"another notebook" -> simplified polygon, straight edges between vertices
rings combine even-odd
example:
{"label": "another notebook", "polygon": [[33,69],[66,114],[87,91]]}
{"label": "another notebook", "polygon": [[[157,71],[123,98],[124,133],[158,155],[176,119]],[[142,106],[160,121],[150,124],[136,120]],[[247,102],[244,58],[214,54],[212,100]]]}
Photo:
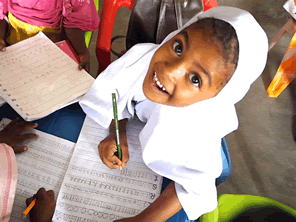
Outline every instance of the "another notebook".
{"label": "another notebook", "polygon": [[68,40],[64,40],[56,43],[54,44],[56,45],[75,61],[75,62],[79,64],[79,59],[74,49],[71,45],[69,41]]}
{"label": "another notebook", "polygon": [[46,116],[55,111],[68,105],[78,101],[80,97],[86,93],[94,82],[94,78],[89,75],[85,70],[78,70],[77,63],[66,54],[41,32],[39,34],[8,47],[5,53],[0,53],[0,94],[21,117],[28,121],[35,120]]}
{"label": "another notebook", "polygon": [[[28,146],[28,150],[16,156],[18,171],[18,180],[14,203],[12,212],[10,222],[20,222],[29,221],[29,216],[25,219],[21,219],[22,213],[26,208],[25,200],[35,194],[39,188],[43,187],[47,190],[54,190],[57,202],[53,222],[58,221],[62,222],[71,221],[76,221],[111,222],[117,219],[131,217],[137,215],[150,205],[160,194],[163,178],[149,169],[145,164],[142,158],[142,150],[138,136],[144,125],[138,120],[133,120],[128,123],[127,128],[127,140],[129,147],[130,158],[125,168],[121,171],[118,169],[110,169],[101,161],[98,151],[98,145],[109,133],[108,129],[105,129],[88,117],[86,117],[83,126],[76,144],[61,138],[33,129],[27,132],[39,134],[39,139],[26,140],[23,144]],[[0,131],[11,121],[9,119],[3,119],[0,123]]]}

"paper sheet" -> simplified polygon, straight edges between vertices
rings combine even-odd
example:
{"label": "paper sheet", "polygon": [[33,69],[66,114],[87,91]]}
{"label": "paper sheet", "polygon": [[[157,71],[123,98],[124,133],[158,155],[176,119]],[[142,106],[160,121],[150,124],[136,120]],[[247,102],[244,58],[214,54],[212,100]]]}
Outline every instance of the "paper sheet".
{"label": "paper sheet", "polygon": [[142,159],[142,150],[138,138],[139,133],[143,126],[143,124],[137,120],[133,120],[128,124],[127,135],[130,155],[130,159],[126,167],[121,171],[118,169],[110,169],[102,163],[98,153],[98,143],[108,135],[108,131],[100,126],[89,118],[86,117],[73,155],[58,198],[57,205],[53,221],[70,221],[74,222],[83,221],[97,221],[102,222],[106,221],[110,222],[122,218],[131,217],[137,215],[152,203],[160,194],[162,182],[162,177],[156,174],[145,165]]}
{"label": "paper sheet", "polygon": [[95,80],[84,70],[79,71],[76,61],[74,61],[57,46],[42,33],[39,33],[38,35],[22,41],[6,48],[6,52],[0,53],[0,71],[1,75],[0,82],[0,92],[2,97],[26,120],[34,120],[45,116],[53,112],[72,100],[86,93]]}
{"label": "paper sheet", "polygon": [[6,102],[0,95],[0,107],[6,103]]}
{"label": "paper sheet", "polygon": [[[18,169],[18,178],[15,198],[10,222],[29,221],[29,216],[25,219],[21,219],[22,212],[26,209],[25,200],[35,194],[39,188],[43,187],[47,190],[51,189],[55,192],[56,200],[66,172],[75,146],[75,143],[51,135],[37,130],[31,130],[29,131],[39,135],[39,139],[28,140],[22,144],[27,145],[28,149],[27,151],[20,154],[16,154],[17,165]],[[3,119],[0,123],[0,131],[11,121],[7,119]]]}
{"label": "paper sheet", "polygon": [[293,0],[289,0],[283,5],[285,6],[283,6],[290,15],[295,19],[296,19],[296,8],[295,1]]}

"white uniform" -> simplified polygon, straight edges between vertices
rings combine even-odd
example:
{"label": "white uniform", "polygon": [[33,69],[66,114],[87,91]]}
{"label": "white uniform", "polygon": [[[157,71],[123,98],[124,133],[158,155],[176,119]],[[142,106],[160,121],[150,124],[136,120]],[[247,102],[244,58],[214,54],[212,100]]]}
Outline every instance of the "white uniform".
{"label": "white uniform", "polygon": [[[133,118],[135,111],[140,120],[147,123],[139,135],[143,153],[143,159],[146,165],[157,173],[174,181],[178,198],[189,219],[196,219],[202,215],[215,209],[217,205],[217,193],[215,183],[215,179],[220,176],[222,169],[222,163],[220,147],[222,137],[238,128],[238,123],[234,104],[243,98],[250,86],[262,72],[266,64],[268,44],[266,34],[252,16],[246,11],[230,7],[217,7],[193,18],[183,28],[191,24],[200,17],[214,17],[230,23],[236,30],[239,42],[239,62],[236,70],[232,78],[216,97],[196,103],[186,107],[172,107],[151,102],[145,97],[142,87],[152,56],[159,46],[155,44],[139,44],[130,49],[125,55],[111,64],[98,78],[80,103],[85,113],[101,125],[108,128],[113,118],[111,94],[115,92],[117,96],[118,114],[119,119]],[[181,30],[177,30],[169,35],[162,44],[167,41]],[[250,46],[248,41],[253,42]]]}

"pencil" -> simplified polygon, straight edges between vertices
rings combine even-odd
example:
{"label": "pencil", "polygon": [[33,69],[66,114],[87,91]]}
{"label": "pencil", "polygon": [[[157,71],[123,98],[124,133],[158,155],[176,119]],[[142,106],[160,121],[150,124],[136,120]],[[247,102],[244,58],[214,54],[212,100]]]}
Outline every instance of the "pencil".
{"label": "pencil", "polygon": [[22,219],[26,218],[27,215],[34,206],[36,202],[36,198],[35,198],[26,209],[22,214]]}
{"label": "pencil", "polygon": [[[118,121],[117,110],[117,106],[115,93],[112,93],[113,110],[114,115],[115,131],[116,143],[117,147],[118,157],[121,161],[122,159],[122,152],[120,144],[119,129]],[[120,165],[120,170],[122,169]]]}

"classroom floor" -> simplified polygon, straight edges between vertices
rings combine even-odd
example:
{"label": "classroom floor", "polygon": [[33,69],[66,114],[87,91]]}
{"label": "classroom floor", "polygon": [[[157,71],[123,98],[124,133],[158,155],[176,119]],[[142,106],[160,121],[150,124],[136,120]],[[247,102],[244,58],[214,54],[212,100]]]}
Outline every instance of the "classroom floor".
{"label": "classroom floor", "polygon": [[[248,194],[264,196],[279,201],[296,209],[296,144],[293,137],[296,136],[296,81],[291,84],[277,99],[267,97],[266,88],[275,74],[291,38],[287,33],[277,45],[273,48],[269,54],[267,66],[263,74],[252,86],[249,92],[243,100],[236,105],[238,115],[240,123],[239,129],[226,137],[231,159],[232,167],[232,172],[230,177],[218,187],[219,194],[229,193],[234,194]],[[289,18],[288,13],[282,7],[285,1],[269,0],[218,0],[218,5],[233,6],[241,8],[250,11],[262,26],[268,35],[269,41],[273,38]],[[113,31],[113,35],[126,34],[130,12],[127,8],[123,8],[118,12]],[[91,73],[95,75],[98,66],[95,55],[96,32],[91,43],[90,50],[92,57]],[[119,51],[123,50],[120,43],[113,46]],[[100,0],[100,8],[102,8],[103,0]]]}

